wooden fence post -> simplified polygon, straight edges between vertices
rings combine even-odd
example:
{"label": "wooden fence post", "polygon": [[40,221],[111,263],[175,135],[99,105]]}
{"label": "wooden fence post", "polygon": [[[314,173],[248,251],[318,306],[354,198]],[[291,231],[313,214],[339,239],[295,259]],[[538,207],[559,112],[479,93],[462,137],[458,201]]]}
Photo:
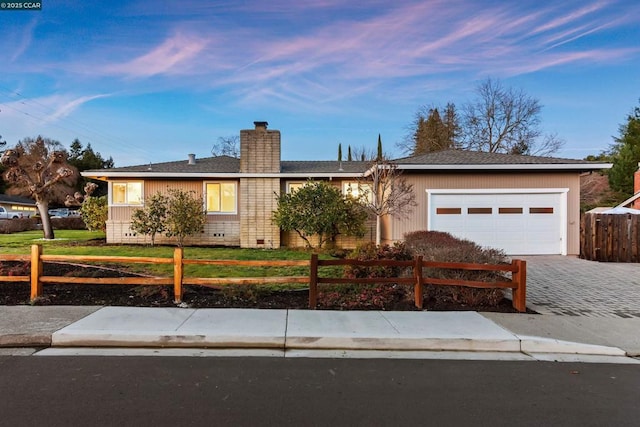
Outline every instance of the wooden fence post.
{"label": "wooden fence post", "polygon": [[182,289],[184,272],[183,269],[183,247],[176,247],[174,250],[174,297],[175,303],[182,303]]}
{"label": "wooden fence post", "polygon": [[39,277],[43,274],[43,265],[41,261],[42,245],[31,245],[31,273],[30,277],[31,283],[31,295],[30,297],[31,301],[42,295],[42,284]]}
{"label": "wooden fence post", "polygon": [[414,260],[414,265],[413,269],[414,271],[414,276],[416,280],[414,287],[414,303],[417,308],[422,309],[423,307],[423,279],[422,268],[423,256],[417,256]]}
{"label": "wooden fence post", "polygon": [[312,253],[310,263],[309,286],[309,309],[317,309],[317,295],[318,263],[318,255]]}
{"label": "wooden fence post", "polygon": [[516,286],[516,288],[512,289],[512,304],[514,308],[520,312],[526,312],[526,261],[517,259],[512,261],[512,265],[516,266],[516,271],[512,272],[512,281]]}

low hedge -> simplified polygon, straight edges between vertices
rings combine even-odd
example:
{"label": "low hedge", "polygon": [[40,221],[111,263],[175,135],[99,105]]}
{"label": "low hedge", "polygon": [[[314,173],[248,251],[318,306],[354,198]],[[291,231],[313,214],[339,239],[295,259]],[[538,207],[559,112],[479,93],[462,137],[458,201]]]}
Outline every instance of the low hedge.
{"label": "low hedge", "polygon": [[[42,230],[42,224],[39,217],[35,217],[33,218],[25,218],[5,220],[0,220],[0,234],[8,234],[33,230]],[[80,230],[88,229],[81,217],[66,217],[64,218],[51,218],[51,223],[54,229]]]}

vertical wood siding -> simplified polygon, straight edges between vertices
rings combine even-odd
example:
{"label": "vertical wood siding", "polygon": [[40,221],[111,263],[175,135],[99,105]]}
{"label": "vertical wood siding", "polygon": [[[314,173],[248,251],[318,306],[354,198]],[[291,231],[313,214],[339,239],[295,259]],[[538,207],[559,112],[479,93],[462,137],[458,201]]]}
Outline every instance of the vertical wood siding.
{"label": "vertical wood siding", "polygon": [[580,203],[579,198],[580,182],[578,173],[477,173],[459,174],[446,173],[436,174],[403,174],[409,184],[413,184],[416,197],[417,205],[408,219],[393,218],[385,222],[384,242],[402,240],[405,233],[427,229],[429,208],[427,202],[427,190],[438,189],[482,189],[557,188],[570,188],[567,197],[567,255],[578,255],[580,248]]}

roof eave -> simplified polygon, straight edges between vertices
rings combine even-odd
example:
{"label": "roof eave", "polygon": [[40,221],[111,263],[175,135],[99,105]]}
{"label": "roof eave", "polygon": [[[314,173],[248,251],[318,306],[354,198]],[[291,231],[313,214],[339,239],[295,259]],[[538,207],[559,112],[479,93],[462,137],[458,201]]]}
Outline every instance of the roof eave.
{"label": "roof eave", "polygon": [[586,164],[576,164],[565,163],[561,164],[440,164],[436,165],[432,164],[397,164],[398,169],[411,170],[500,170],[556,170],[579,171],[584,171],[608,169],[612,167],[612,163]]}
{"label": "roof eave", "polygon": [[235,179],[244,178],[340,178],[349,178],[362,176],[362,172],[347,172],[325,173],[264,173],[260,174],[242,173],[173,173],[151,172],[96,172],[86,171],[80,173],[84,177],[103,180],[111,178],[165,178],[169,179],[180,178],[202,178],[206,179],[219,178]]}

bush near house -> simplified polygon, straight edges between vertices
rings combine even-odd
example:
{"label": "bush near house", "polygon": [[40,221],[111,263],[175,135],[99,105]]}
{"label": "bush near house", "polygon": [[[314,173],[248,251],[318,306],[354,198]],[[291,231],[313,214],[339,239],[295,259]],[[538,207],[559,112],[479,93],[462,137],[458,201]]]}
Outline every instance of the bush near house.
{"label": "bush near house", "polygon": [[[507,256],[502,250],[490,248],[484,248],[471,241],[457,238],[446,232],[430,231],[418,231],[405,234],[404,242],[410,252],[416,256],[421,255],[424,261],[453,262],[487,264],[503,264],[509,261]],[[474,306],[482,306],[495,307],[505,297],[502,289],[492,289],[472,288],[460,286],[442,286],[426,285],[425,290],[425,300],[434,299],[442,303],[460,304]],[[504,280],[498,272],[440,269],[429,268],[424,271],[425,276],[436,278],[487,281]]]}

